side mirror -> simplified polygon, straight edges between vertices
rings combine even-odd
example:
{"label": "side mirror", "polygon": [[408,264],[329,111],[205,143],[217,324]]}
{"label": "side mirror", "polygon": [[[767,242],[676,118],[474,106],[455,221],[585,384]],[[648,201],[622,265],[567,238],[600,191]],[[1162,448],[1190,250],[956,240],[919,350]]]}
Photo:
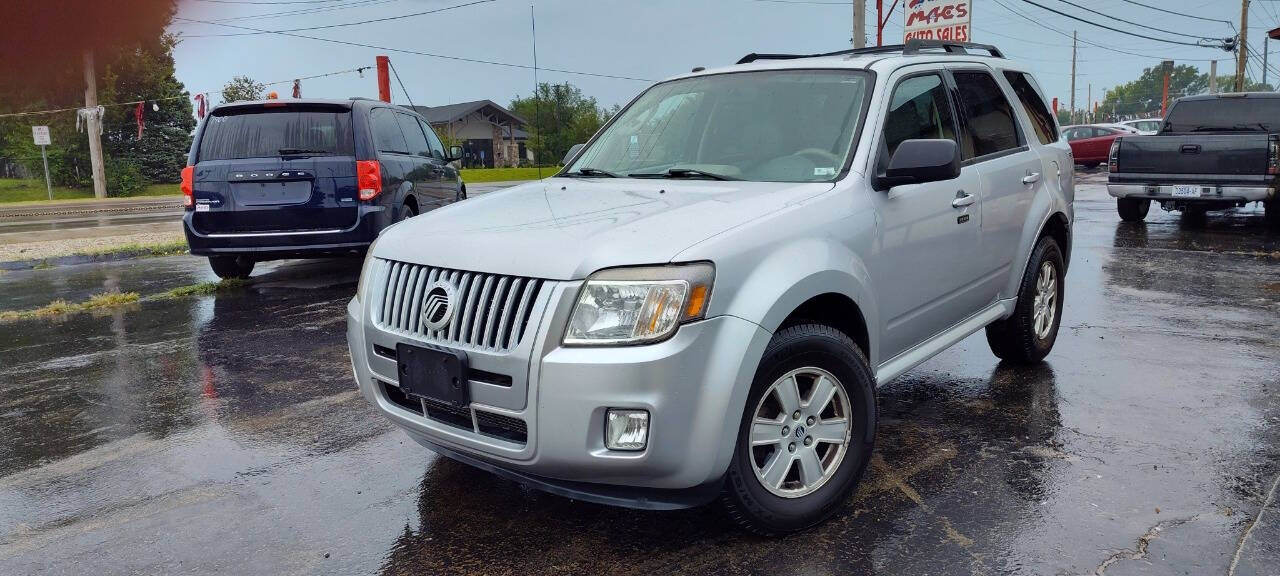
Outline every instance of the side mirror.
{"label": "side mirror", "polygon": [[905,184],[915,184],[955,179],[961,174],[959,147],[955,141],[948,139],[912,139],[901,142],[890,160],[885,173],[876,177],[876,188],[882,190]]}
{"label": "side mirror", "polygon": [[444,160],[447,162],[453,162],[462,159],[464,154],[462,146],[451,146],[449,149],[449,157]]}
{"label": "side mirror", "polygon": [[562,160],[561,165],[568,165],[571,160],[580,152],[585,145],[584,143],[581,143],[572,145]]}

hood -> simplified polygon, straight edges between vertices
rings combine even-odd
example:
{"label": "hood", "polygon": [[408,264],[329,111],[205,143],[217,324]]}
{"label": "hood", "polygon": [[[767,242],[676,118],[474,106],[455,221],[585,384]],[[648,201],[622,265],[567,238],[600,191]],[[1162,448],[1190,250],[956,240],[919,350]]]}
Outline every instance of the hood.
{"label": "hood", "polygon": [[374,254],[379,257],[452,269],[558,280],[580,279],[599,269],[614,266],[668,263],[679,252],[705,239],[832,189],[832,183],[794,183],[715,181],[551,178],[487,194],[434,210],[387,228],[380,236]]}

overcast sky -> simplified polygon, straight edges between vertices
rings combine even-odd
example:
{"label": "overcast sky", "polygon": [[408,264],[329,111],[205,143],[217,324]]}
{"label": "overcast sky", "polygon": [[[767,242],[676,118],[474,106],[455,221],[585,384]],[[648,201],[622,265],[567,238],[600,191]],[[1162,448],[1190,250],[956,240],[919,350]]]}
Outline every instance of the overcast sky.
{"label": "overcast sky", "polygon": [[[749,52],[813,53],[850,48],[853,4],[816,0],[808,2],[777,0],[536,0],[537,50],[540,82],[571,82],[604,104],[625,103],[649,82],[587,76],[545,70],[556,69],[656,80],[702,66],[728,65]],[[265,83],[373,65],[376,54],[388,54],[415,105],[437,105],[488,98],[506,106],[514,96],[532,92],[533,70],[461,61],[270,34],[195,38],[202,34],[244,33],[244,29],[176,20],[170,30],[186,36],[175,51],[178,77],[192,92],[217,92],[231,76],[246,75]],[[1056,15],[1021,0],[973,0],[973,41],[996,44],[1009,56],[1030,66],[1051,98],[1059,97],[1065,106],[1070,94],[1071,30],[1080,31],[1076,99],[1082,109],[1092,82],[1094,100],[1102,99],[1103,89],[1135,78],[1144,69],[1166,58],[1208,69],[1208,59],[1218,59],[1220,75],[1234,71],[1232,55],[1217,49],[1159,43],[1112,32]],[[497,0],[435,13],[383,22],[296,32],[305,35],[421,52],[529,66],[533,63],[530,0]],[[297,29],[392,17],[467,3],[475,0],[295,0],[282,4],[277,0],[179,0],[178,17],[267,30]],[[1226,23],[1192,19],[1160,12],[1122,0],[1070,0],[1076,4],[1169,32],[1220,38],[1235,34]],[[302,81],[304,97],[377,96],[375,76],[370,69],[363,78],[350,73]],[[1144,4],[1209,18],[1239,21],[1239,3],[1234,0],[1140,0]],[[1277,26],[1280,2],[1253,1],[1249,31],[1250,44],[1260,53],[1265,31]],[[1040,4],[1153,36],[1195,42],[1191,39],[1092,16],[1059,0],[1033,0]],[[900,5],[884,31],[885,43],[901,42],[904,16]],[[874,44],[874,0],[868,0],[868,35]],[[405,104],[405,92],[393,81],[393,101]],[[1261,77],[1260,59],[1251,66],[1250,78]],[[271,87],[287,97],[289,84]],[[1140,54],[1124,54],[1085,43]],[[1280,62],[1271,61],[1270,69],[1280,71]]]}

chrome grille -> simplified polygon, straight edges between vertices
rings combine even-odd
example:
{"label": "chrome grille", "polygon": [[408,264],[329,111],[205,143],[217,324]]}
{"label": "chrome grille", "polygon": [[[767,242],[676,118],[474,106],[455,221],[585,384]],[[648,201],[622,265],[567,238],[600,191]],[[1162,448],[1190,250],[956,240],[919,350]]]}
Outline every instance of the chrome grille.
{"label": "chrome grille", "polygon": [[[381,327],[411,333],[424,339],[449,345],[466,346],[499,351],[507,351],[517,347],[526,332],[537,294],[544,281],[538,279],[452,270],[386,260],[382,260],[377,281],[383,295],[382,305],[374,307],[378,315],[377,322]],[[440,279],[446,279],[457,288],[452,320],[441,330],[427,330],[421,317],[422,303],[430,286]]]}

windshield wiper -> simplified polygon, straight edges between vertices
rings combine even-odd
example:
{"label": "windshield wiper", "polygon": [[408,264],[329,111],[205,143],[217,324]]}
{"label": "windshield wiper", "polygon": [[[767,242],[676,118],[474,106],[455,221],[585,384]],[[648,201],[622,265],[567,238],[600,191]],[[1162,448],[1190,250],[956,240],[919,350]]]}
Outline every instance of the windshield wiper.
{"label": "windshield wiper", "polygon": [[601,177],[616,178],[621,177],[617,174],[605,170],[594,168],[586,167],[584,168],[580,168],[573,172],[567,172],[563,174],[563,176],[572,177]]}
{"label": "windshield wiper", "polygon": [[734,177],[703,170],[694,168],[674,167],[660,173],[635,173],[629,174],[630,177],[645,178],[677,178],[702,177],[714,180],[729,181],[742,179]]}
{"label": "windshield wiper", "polygon": [[329,152],[325,150],[298,148],[282,148],[278,150],[278,154],[282,156],[314,155],[319,154],[328,155]]}

